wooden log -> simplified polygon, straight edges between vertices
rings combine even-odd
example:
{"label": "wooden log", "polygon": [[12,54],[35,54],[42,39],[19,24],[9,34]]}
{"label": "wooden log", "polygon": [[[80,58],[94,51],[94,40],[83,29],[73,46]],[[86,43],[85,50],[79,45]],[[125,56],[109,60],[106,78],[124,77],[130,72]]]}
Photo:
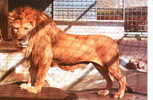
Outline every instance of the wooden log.
{"label": "wooden log", "polygon": [[21,88],[17,85],[1,85],[0,88],[0,100],[72,100],[72,98],[69,93],[66,92],[60,89],[56,88],[43,87],[41,92],[37,94],[33,94],[26,91],[27,90],[19,89]]}

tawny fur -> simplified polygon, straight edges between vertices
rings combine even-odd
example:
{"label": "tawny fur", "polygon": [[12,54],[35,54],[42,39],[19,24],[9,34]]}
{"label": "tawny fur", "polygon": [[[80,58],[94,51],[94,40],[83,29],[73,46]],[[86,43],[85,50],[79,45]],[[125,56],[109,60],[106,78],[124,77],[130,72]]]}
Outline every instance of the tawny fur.
{"label": "tawny fur", "polygon": [[[58,28],[56,26],[55,22],[49,17],[45,14],[44,13],[34,9],[30,7],[23,7],[13,10],[9,15],[9,24],[11,25],[12,29],[12,33],[13,39],[19,42],[21,42],[21,38],[27,35],[30,31],[38,26],[40,26],[38,30],[34,32],[36,33],[30,39],[28,45],[23,51],[25,52],[25,56],[30,59],[31,66],[29,70],[30,72],[31,79],[28,84],[24,84],[20,86],[30,92],[36,93],[40,92],[41,89],[45,79],[46,74],[50,66],[58,65],[59,67],[64,68],[63,65],[64,66],[69,66],[64,69],[69,69],[70,65],[73,65],[83,63],[92,63],[96,66],[95,67],[103,76],[106,79],[107,83],[106,89],[104,90],[99,91],[98,94],[106,95],[109,94],[109,90],[112,86],[113,83],[112,76],[118,81],[119,85],[119,91],[113,96],[116,98],[121,98],[124,96],[126,85],[126,80],[121,71],[119,67],[119,55],[118,46],[116,42],[109,37],[102,35],[74,35],[66,34]],[[40,23],[47,20],[50,19],[50,22],[41,27]]]}

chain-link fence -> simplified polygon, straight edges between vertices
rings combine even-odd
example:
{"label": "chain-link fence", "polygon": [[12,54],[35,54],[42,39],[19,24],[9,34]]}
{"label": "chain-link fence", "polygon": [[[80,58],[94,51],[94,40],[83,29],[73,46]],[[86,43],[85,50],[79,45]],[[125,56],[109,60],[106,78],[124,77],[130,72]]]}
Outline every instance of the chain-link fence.
{"label": "chain-link fence", "polygon": [[125,25],[124,28],[125,26],[125,31],[128,32],[147,32],[147,7],[137,7],[133,8],[129,8],[125,9]]}
{"label": "chain-link fence", "polygon": [[124,26],[125,32],[147,32],[147,5],[145,5],[147,1],[143,1],[143,0],[141,2],[133,3],[133,1],[130,2],[130,0],[108,0],[110,1],[104,0],[54,0],[54,20],[70,21],[74,21],[79,18],[81,19],[77,20],[78,21],[101,21],[108,20],[111,22],[112,20],[116,22],[120,22],[117,20],[121,20],[124,22]]}

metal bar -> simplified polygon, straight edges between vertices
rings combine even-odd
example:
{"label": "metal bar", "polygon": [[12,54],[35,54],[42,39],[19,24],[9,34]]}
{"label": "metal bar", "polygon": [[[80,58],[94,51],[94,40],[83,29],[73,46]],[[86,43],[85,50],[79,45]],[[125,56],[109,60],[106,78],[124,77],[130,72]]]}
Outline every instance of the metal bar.
{"label": "metal bar", "polygon": [[123,20],[125,23],[125,13],[126,15],[125,10],[125,2],[127,1],[123,0],[122,0],[123,10]]}
{"label": "metal bar", "polygon": [[52,19],[54,19],[54,0],[52,0],[52,9],[51,16],[52,14]]}

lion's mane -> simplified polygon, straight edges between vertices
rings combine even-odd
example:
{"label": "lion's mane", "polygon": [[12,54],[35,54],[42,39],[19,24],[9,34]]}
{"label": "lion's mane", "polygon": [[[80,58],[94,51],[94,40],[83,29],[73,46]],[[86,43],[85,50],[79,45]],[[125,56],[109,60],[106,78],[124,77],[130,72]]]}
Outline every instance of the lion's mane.
{"label": "lion's mane", "polygon": [[56,26],[55,22],[52,19],[52,18],[44,13],[31,7],[27,7],[28,6],[24,7],[20,7],[15,9],[10,13],[9,14],[8,19],[9,25],[13,25],[13,23],[17,20],[25,20],[30,22],[28,23],[30,23],[34,26],[32,31],[28,33],[33,34],[31,38],[29,40],[29,44],[25,51],[27,56],[29,56],[29,54],[33,51],[31,51],[33,44],[37,38],[40,34],[44,34],[44,36],[48,35],[52,40],[52,42],[55,42],[57,40],[58,34],[59,33],[63,32],[57,27]]}

